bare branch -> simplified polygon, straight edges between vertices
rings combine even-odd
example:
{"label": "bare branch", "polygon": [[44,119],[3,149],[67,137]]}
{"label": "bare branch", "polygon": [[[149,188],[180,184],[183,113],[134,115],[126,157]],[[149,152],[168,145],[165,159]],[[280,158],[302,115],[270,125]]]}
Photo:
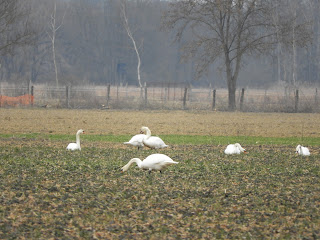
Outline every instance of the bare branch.
{"label": "bare branch", "polygon": [[121,3],[121,16],[123,20],[123,24],[128,36],[131,40],[134,47],[134,49],[136,53],[138,62],[137,67],[137,74],[138,82],[141,89],[142,87],[140,70],[141,64],[141,60],[139,52],[139,50],[136,43],[135,38],[134,38],[130,28],[128,19],[126,9],[126,4],[125,0],[122,0]]}

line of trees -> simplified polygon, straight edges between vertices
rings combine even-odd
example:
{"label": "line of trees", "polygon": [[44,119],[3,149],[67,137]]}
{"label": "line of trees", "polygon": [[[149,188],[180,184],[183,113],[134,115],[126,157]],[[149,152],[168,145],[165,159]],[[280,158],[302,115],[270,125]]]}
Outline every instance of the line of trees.
{"label": "line of trees", "polygon": [[235,92],[237,87],[269,87],[276,84],[295,86],[299,84],[319,84],[318,74],[319,66],[319,0],[213,0],[190,0],[176,1],[142,0],[0,0],[0,48],[1,58],[0,81],[15,83],[46,83],[54,85],[113,84],[117,85],[124,84],[141,86],[146,82],[181,82],[200,86],[225,87],[229,88],[229,107],[232,111],[235,107]]}

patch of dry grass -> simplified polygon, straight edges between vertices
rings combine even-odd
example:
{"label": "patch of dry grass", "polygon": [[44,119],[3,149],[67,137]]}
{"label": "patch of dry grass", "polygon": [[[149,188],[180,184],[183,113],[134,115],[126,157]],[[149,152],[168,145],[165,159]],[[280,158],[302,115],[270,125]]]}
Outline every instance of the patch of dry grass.
{"label": "patch of dry grass", "polygon": [[126,111],[104,110],[84,110],[52,109],[0,109],[0,133],[5,133],[12,134],[16,133],[75,134],[76,130],[81,128],[85,129],[87,134],[120,135],[132,135],[139,132],[141,126],[147,126],[151,129],[153,134],[166,135],[166,134],[187,135],[235,136],[252,136],[275,137],[320,137],[320,129],[319,124],[320,114],[312,114],[266,113],[214,112],[202,111],[198,112],[188,111]]}

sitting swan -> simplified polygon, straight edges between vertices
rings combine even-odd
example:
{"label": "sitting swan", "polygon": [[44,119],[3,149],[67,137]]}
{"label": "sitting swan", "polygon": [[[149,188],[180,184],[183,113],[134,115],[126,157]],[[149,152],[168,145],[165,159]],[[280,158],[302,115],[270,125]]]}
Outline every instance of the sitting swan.
{"label": "sitting swan", "polygon": [[148,147],[154,149],[156,149],[165,148],[169,146],[165,144],[161,138],[155,136],[151,136],[151,132],[149,128],[147,127],[142,127],[141,129],[141,133],[145,133],[146,134],[144,138],[143,139],[143,144]]}
{"label": "sitting swan", "polygon": [[124,144],[129,145],[136,146],[138,147],[138,151],[139,149],[144,147],[143,140],[143,138],[147,135],[143,134],[138,134],[134,136],[127,142],[124,142]]}
{"label": "sitting swan", "polygon": [[304,147],[300,145],[299,144],[296,148],[296,153],[300,154],[298,155],[310,156],[310,152],[308,148],[306,147]]}
{"label": "sitting swan", "polygon": [[81,152],[80,139],[80,134],[84,133],[84,130],[81,129],[77,131],[76,136],[76,143],[69,143],[66,149],[69,150],[80,150]]}
{"label": "sitting swan", "polygon": [[178,162],[173,161],[171,158],[166,155],[162,154],[153,154],[151,155],[150,155],[142,161],[138,158],[134,158],[129,161],[126,165],[121,168],[122,173],[123,172],[127,171],[131,164],[135,162],[138,166],[140,168],[145,170],[149,170],[149,172],[150,174],[152,170],[159,170],[161,174],[163,170],[169,166],[174,164],[178,164]]}
{"label": "sitting swan", "polygon": [[225,150],[225,152],[224,150],[225,154],[240,154],[241,152],[245,152],[247,151],[243,148],[241,146],[239,143],[234,143],[236,144],[229,144]]}

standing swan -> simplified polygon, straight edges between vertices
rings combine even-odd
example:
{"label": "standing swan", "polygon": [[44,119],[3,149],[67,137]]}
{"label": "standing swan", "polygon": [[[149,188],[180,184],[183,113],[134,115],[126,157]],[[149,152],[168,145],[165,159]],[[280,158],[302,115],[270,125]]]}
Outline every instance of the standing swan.
{"label": "standing swan", "polygon": [[84,130],[81,129],[77,131],[76,136],[76,143],[69,143],[66,149],[69,150],[80,150],[81,152],[80,139],[80,134],[84,133]]}
{"label": "standing swan", "polygon": [[246,150],[244,148],[243,149],[239,143],[234,143],[236,144],[229,144],[225,150],[225,152],[224,150],[225,154],[240,154],[242,152],[246,153]]}
{"label": "standing swan", "polygon": [[144,147],[143,140],[143,138],[147,135],[143,134],[138,134],[134,136],[127,142],[124,142],[124,144],[129,145],[136,146],[138,147],[138,151],[139,149]]}
{"label": "standing swan", "polygon": [[300,154],[298,155],[310,156],[310,152],[308,148],[306,147],[304,147],[300,145],[299,144],[296,148],[296,153]]}
{"label": "standing swan", "polygon": [[165,144],[161,138],[155,136],[151,136],[151,132],[149,128],[147,127],[142,127],[141,129],[141,133],[145,133],[146,134],[144,138],[143,139],[143,144],[148,147],[154,149],[156,149],[165,148],[169,146]]}
{"label": "standing swan", "polygon": [[162,154],[153,154],[151,155],[150,155],[142,161],[138,158],[134,158],[129,161],[126,165],[121,168],[121,171],[124,172],[128,170],[131,165],[131,164],[135,162],[138,166],[140,168],[146,170],[148,170],[150,175],[152,170],[156,170],[160,171],[161,174],[163,170],[169,166],[174,164],[178,164],[178,162],[173,161],[171,158],[166,155]]}

